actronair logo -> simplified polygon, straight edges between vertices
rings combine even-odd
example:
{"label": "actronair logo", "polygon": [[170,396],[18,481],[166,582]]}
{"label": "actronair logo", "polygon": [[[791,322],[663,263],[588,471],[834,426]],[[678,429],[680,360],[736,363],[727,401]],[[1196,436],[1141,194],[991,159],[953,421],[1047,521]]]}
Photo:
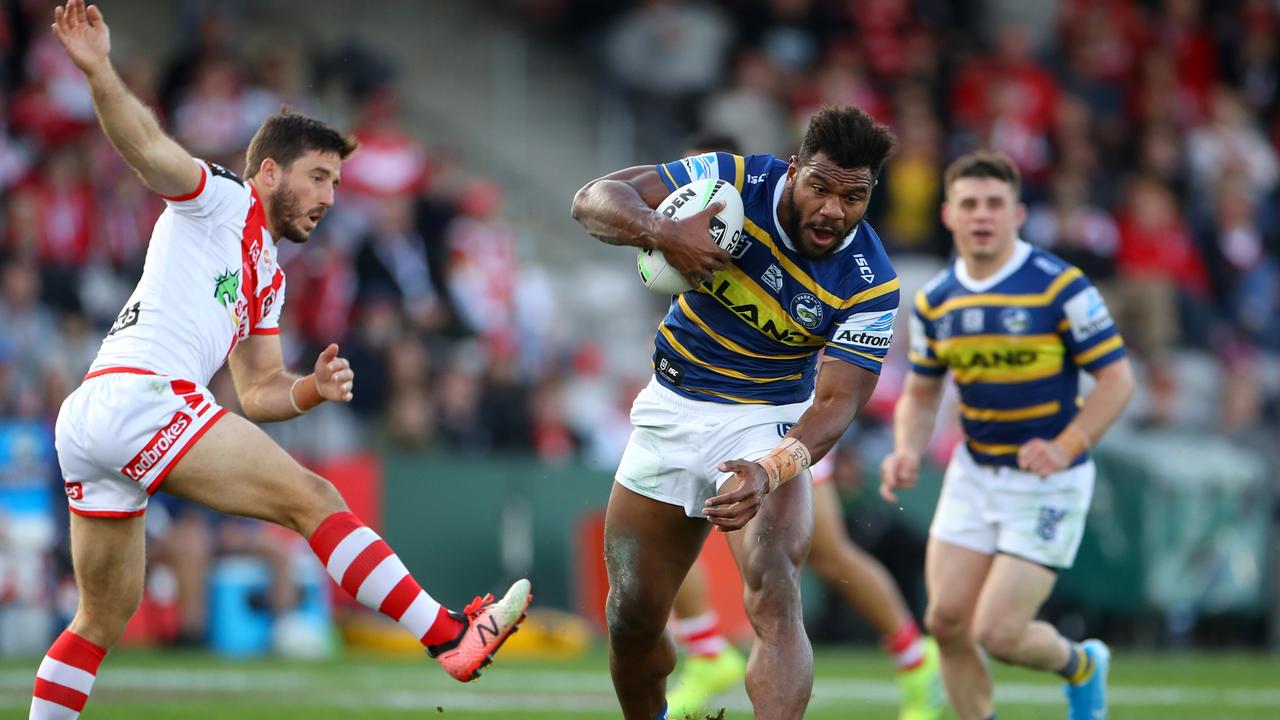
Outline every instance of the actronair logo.
{"label": "actronair logo", "polygon": [[847,320],[837,329],[834,340],[838,342],[871,348],[888,348],[891,343],[896,315],[896,309],[885,312],[858,313]]}
{"label": "actronair logo", "polygon": [[169,451],[176,445],[178,440],[192,425],[192,418],[179,410],[174,416],[168,425],[155,434],[145,447],[121,469],[122,473],[134,480],[138,481],[151,470],[156,467]]}

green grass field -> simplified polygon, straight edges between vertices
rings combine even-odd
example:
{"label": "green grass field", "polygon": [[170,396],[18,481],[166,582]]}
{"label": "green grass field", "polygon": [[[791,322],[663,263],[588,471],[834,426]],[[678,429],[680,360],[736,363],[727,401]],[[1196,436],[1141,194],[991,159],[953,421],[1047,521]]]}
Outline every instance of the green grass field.
{"label": "green grass field", "polygon": [[[114,652],[100,674],[84,720],[329,719],[442,717],[482,719],[618,718],[602,649],[598,649],[573,661],[510,661],[494,666],[475,685],[460,685],[427,662],[378,659],[356,656],[318,663],[267,660],[233,663],[205,655],[128,651]],[[1233,654],[1133,654],[1118,650],[1112,672],[1112,719],[1117,720],[1253,720],[1280,719],[1280,656]],[[808,719],[894,719],[895,691],[883,657],[873,650],[817,649],[817,676]],[[1001,720],[1036,720],[1065,717],[1059,685],[1050,677],[1024,671],[997,668],[997,701]],[[0,661],[0,718],[25,718],[31,682],[39,658]],[[728,718],[750,718],[745,692],[738,691],[721,698]]]}

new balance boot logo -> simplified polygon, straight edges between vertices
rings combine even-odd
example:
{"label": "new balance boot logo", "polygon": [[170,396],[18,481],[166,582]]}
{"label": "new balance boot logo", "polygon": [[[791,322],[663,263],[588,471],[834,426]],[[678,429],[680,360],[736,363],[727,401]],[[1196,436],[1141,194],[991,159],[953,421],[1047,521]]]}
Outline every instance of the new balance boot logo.
{"label": "new balance boot logo", "polygon": [[496,619],[492,613],[484,617],[483,622],[478,622],[476,626],[477,630],[477,634],[483,644],[487,645],[491,639],[497,639],[500,634]]}

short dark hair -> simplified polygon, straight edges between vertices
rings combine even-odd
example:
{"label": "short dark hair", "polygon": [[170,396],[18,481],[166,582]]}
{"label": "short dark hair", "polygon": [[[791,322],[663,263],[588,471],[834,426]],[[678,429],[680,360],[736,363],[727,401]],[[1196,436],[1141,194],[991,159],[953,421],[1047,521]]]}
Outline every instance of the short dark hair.
{"label": "short dark hair", "polygon": [[699,153],[714,152],[724,152],[736,155],[741,155],[740,147],[736,139],[728,133],[713,130],[698,132],[688,139],[685,146],[689,152]]}
{"label": "short dark hair", "polygon": [[1016,165],[1009,156],[1000,151],[978,150],[959,157],[948,166],[944,173],[944,194],[948,192],[953,183],[962,178],[990,178],[1002,181],[1010,185],[1014,193],[1015,198],[1020,196],[1020,174]]}
{"label": "short dark hair", "polygon": [[245,179],[253,178],[265,159],[271,158],[283,168],[288,168],[294,160],[309,151],[330,152],[337,154],[344,161],[359,147],[354,137],[345,136],[325,123],[293,112],[287,108],[283,108],[264,121],[250,142],[246,154]]}
{"label": "short dark hair", "polygon": [[883,165],[896,143],[896,138],[888,127],[875,121],[868,113],[854,106],[833,107],[826,105],[811,117],[797,156],[800,165],[806,165],[816,153],[824,153],[832,162],[843,168],[868,167],[877,177]]}

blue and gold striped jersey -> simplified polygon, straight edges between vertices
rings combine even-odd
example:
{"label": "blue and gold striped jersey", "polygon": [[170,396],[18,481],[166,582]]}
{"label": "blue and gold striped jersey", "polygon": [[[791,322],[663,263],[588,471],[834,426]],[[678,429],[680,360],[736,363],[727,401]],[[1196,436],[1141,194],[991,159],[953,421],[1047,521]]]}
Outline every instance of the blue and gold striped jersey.
{"label": "blue and gold striped jersey", "polygon": [[730,180],[742,195],[745,215],[744,233],[730,252],[732,261],[707,284],[675,296],[656,336],[655,374],[663,384],[685,397],[724,403],[786,404],[808,400],[814,389],[818,351],[878,374],[888,349],[899,302],[899,282],[877,235],[866,222],[860,223],[831,255],[815,261],[800,254],[779,224],[776,208],[781,203],[788,164],[770,155],[739,156],[726,153],[709,153],[657,166],[664,183],[672,190],[700,178]]}
{"label": "blue and gold striped jersey", "polygon": [[[1053,439],[1076,414],[1080,401],[1078,393],[1079,369],[1093,372],[1125,356],[1124,346],[1100,294],[1077,268],[1048,253],[1019,240],[1013,256],[1002,271],[980,282],[970,279],[959,259],[916,295],[911,332],[911,360],[913,372],[939,377],[950,370],[959,390],[961,418],[967,446],[977,463],[1015,467],[1018,446],[1033,438]],[[1074,464],[1087,459],[1083,453]]]}

